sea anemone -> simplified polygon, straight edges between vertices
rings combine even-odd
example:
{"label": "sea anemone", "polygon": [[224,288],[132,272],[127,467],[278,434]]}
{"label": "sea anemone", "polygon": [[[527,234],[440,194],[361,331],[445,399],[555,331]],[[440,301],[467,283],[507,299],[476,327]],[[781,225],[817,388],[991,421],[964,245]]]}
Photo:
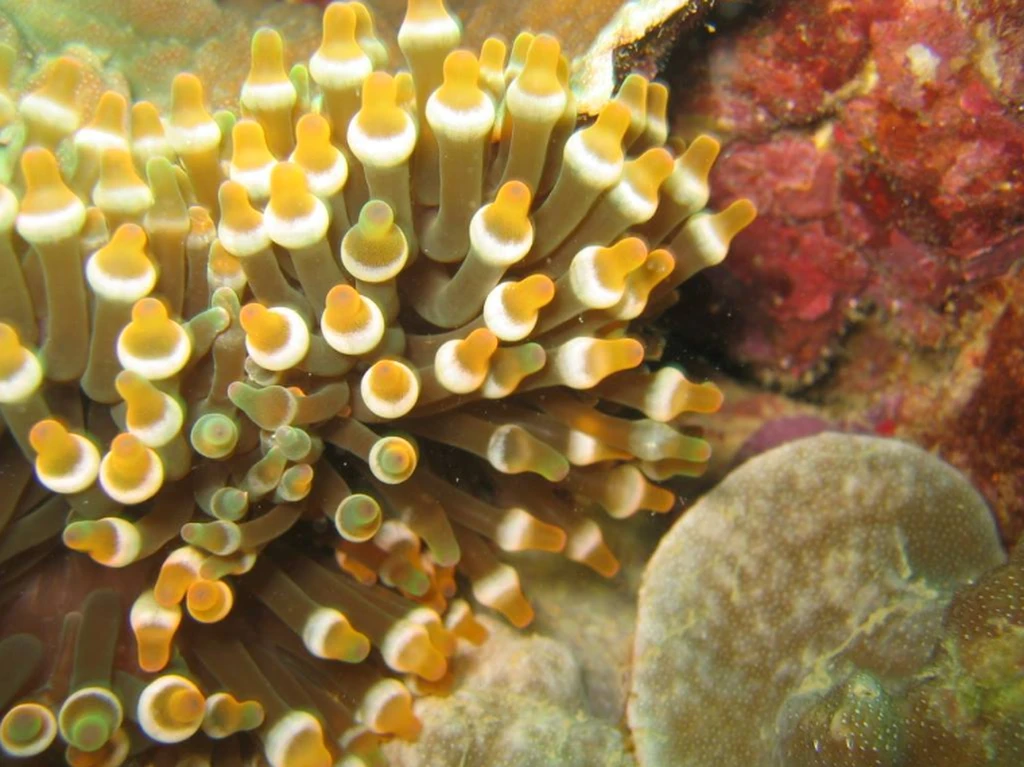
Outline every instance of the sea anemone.
{"label": "sea anemone", "polygon": [[388,74],[388,52],[361,3],[333,3],[324,12],[322,45],[307,63],[286,70],[282,38],[270,28],[256,32],[238,114],[207,111],[201,81],[185,72],[173,80],[170,114],[106,93],[86,126],[72,103],[78,66],[69,58],[56,59],[39,89],[1,103],[0,116],[22,136],[17,168],[0,192],[0,388],[0,578],[5,616],[0,647],[0,747],[10,759],[40,755],[60,739],[69,765],[118,765],[134,753],[159,761],[201,757],[226,766],[256,753],[273,766],[379,763],[383,739],[417,737],[412,694],[442,689],[457,638],[480,642],[487,636],[455,582],[464,579],[476,601],[524,627],[533,617],[515,571],[498,552],[557,551],[608,577],[619,567],[595,520],[671,509],[675,497],[657,482],[702,471],[710,446],[676,421],[683,412],[714,412],[722,399],[714,385],[692,383],[675,367],[654,368],[662,343],[652,323],[683,280],[724,258],[730,241],[755,215],[744,199],[717,213],[704,211],[716,141],[667,139],[666,88],[632,74],[590,124],[579,127],[565,59],[553,37],[523,33],[510,46],[488,38],[478,54],[458,48],[461,28],[439,0],[411,0],[397,40],[409,70]]}

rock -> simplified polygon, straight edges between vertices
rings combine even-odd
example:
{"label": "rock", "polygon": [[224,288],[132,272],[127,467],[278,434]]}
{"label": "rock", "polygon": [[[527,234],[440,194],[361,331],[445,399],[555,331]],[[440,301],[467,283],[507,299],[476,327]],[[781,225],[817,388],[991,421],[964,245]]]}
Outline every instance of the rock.
{"label": "rock", "polygon": [[492,636],[480,648],[464,648],[456,658],[454,688],[447,697],[425,697],[416,702],[416,712],[425,726],[416,743],[394,741],[383,748],[392,767],[437,767],[441,765],[472,765],[476,767],[629,767],[635,763],[625,749],[623,732],[588,713],[579,664],[567,645],[546,637],[524,635],[497,622],[481,616]]}

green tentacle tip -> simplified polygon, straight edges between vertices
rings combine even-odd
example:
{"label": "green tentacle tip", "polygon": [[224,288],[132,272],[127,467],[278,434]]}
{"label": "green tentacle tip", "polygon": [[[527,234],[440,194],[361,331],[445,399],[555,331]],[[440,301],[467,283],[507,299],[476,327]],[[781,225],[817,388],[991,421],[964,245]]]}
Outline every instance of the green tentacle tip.
{"label": "green tentacle tip", "polygon": [[361,542],[371,539],[380,527],[382,518],[381,507],[375,499],[367,495],[357,493],[346,497],[338,506],[335,513],[335,526],[340,536],[345,539],[354,542]]}
{"label": "green tentacle tip", "polygon": [[207,458],[215,460],[226,458],[232,455],[237,444],[239,436],[239,430],[237,424],[226,415],[218,413],[209,413],[199,418],[192,427],[190,434],[190,440],[193,447],[197,452]]}
{"label": "green tentacle tip", "polygon": [[369,200],[360,211],[357,225],[361,233],[369,237],[380,237],[387,233],[395,222],[394,213],[389,205],[381,200]]}
{"label": "green tentacle tip", "polygon": [[106,744],[123,722],[123,709],[120,701],[111,690],[101,687],[86,687],[75,692],[65,700],[58,715],[58,723],[61,736],[68,744],[83,751],[90,752],[96,751]]}
{"label": "green tentacle tip", "polygon": [[287,469],[282,475],[276,490],[276,497],[283,502],[296,502],[301,500],[309,494],[313,478],[313,468],[307,464],[298,464]]}
{"label": "green tentacle tip", "polygon": [[213,554],[227,556],[237,551],[241,544],[241,532],[237,524],[227,521],[218,521],[209,523],[188,523],[181,527],[181,537],[188,543],[203,549]]}
{"label": "green tentacle tip", "polygon": [[246,414],[261,429],[272,431],[282,426],[290,425],[296,414],[298,402],[294,394],[284,387],[275,385],[257,388],[236,380],[228,388],[228,396],[232,403]]}
{"label": "green tentacle tip", "polygon": [[274,444],[278,446],[289,461],[302,461],[306,459],[312,448],[312,438],[305,430],[290,426],[284,426],[276,429],[273,436]]}
{"label": "green tentacle tip", "polygon": [[52,711],[38,703],[22,703],[9,710],[0,722],[0,749],[6,755],[17,758],[24,758],[38,755],[47,749],[55,739],[57,732],[57,723]]}
{"label": "green tentacle tip", "polygon": [[210,501],[211,513],[220,520],[232,522],[236,522],[244,518],[248,510],[248,495],[245,491],[232,487],[224,487],[215,491]]}

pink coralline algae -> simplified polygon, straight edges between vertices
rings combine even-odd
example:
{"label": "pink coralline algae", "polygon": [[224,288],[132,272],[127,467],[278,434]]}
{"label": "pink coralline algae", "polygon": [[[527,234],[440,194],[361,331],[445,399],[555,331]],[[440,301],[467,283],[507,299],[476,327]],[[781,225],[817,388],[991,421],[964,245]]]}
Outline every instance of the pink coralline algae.
{"label": "pink coralline algae", "polygon": [[1009,269],[1024,246],[1024,126],[1019,113],[1024,85],[1024,10],[1019,0],[989,3],[942,0],[841,3],[816,1],[784,3],[759,18],[745,19],[708,40],[707,56],[693,55],[705,72],[683,69],[677,77],[690,83],[691,98],[678,106],[679,122],[714,130],[730,141],[717,168],[715,188],[723,200],[748,191],[756,198],[761,217],[736,243],[727,267],[708,277],[712,285],[692,286],[683,303],[704,303],[707,294],[722,317],[722,352],[735,364],[747,366],[758,379],[796,388],[814,382],[829,368],[850,325],[877,308],[900,337],[923,346],[946,343],[958,301]]}

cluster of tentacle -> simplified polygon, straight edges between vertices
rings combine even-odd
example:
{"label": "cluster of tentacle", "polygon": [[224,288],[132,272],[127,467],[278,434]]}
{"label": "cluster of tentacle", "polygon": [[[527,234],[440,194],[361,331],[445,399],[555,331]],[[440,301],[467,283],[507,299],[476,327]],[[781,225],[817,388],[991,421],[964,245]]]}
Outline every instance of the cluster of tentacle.
{"label": "cluster of tentacle", "polygon": [[[281,38],[270,28],[257,32],[238,114],[207,112],[201,82],[187,73],[174,79],[169,115],[108,92],[84,126],[74,105],[77,65],[60,58],[35,92],[0,95],[0,120],[21,127],[18,169],[0,190],[0,581],[6,619],[0,644],[0,750],[14,760],[62,748],[70,765],[115,765],[147,749],[172,763],[198,757],[226,766],[254,754],[275,767],[378,763],[384,739],[417,737],[412,695],[442,689],[457,639],[481,642],[487,633],[454,587],[463,578],[475,600],[522,627],[533,617],[514,570],[499,552],[556,551],[608,577],[619,567],[596,520],[670,509],[674,498],[657,481],[699,472],[710,454],[706,441],[674,424],[683,412],[716,410],[721,396],[711,384],[692,384],[675,367],[652,368],[660,343],[646,320],[670,304],[680,282],[724,257],[730,240],[755,214],[747,201],[707,213],[707,176],[718,145],[704,136],[687,145],[666,136],[666,88],[632,75],[595,119],[579,126],[564,55],[552,37],[522,33],[510,47],[489,38],[478,53],[459,49],[460,26],[439,0],[412,0],[397,40],[409,70],[388,74],[388,54],[360,3],[333,3],[325,11],[322,45],[309,62],[286,70]],[[81,593],[69,606],[46,588],[51,571],[72,572],[59,593]],[[96,566],[121,569],[117,580],[94,576]],[[32,621],[60,607],[63,621]]]}

